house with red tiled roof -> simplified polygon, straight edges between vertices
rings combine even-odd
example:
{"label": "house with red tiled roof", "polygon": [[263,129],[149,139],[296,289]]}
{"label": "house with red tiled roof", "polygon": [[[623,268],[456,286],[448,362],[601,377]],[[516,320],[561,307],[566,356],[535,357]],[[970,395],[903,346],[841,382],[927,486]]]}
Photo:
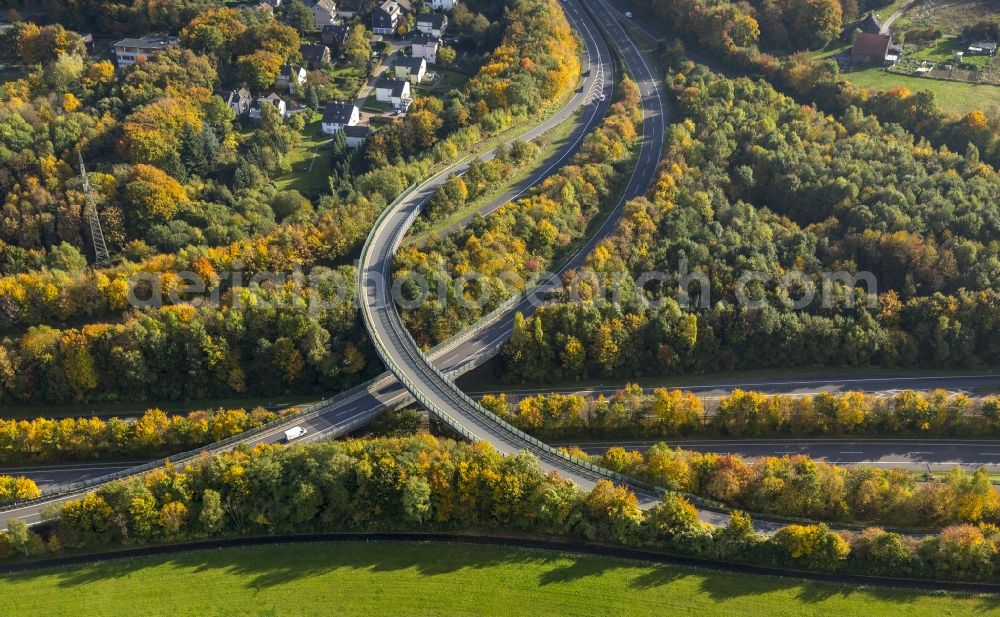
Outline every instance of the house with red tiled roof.
{"label": "house with red tiled roof", "polygon": [[852,60],[857,63],[876,64],[881,65],[886,62],[886,57],[889,53],[889,49],[892,43],[892,36],[889,34],[878,34],[863,32],[859,32],[855,38],[851,54]]}

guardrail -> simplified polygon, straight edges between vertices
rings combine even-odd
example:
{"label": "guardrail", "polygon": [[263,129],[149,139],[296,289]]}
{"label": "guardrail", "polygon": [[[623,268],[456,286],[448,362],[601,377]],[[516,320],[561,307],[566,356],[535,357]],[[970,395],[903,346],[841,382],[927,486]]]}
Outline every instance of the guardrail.
{"label": "guardrail", "polygon": [[[330,408],[352,397],[361,396],[371,388],[389,383],[390,377],[384,373],[363,383],[342,392],[332,397],[304,407],[299,407],[296,413],[284,415],[264,425],[207,445],[115,472],[78,482],[63,484],[42,491],[40,496],[34,499],[11,501],[0,505],[0,512],[21,508],[32,503],[41,503],[83,491],[110,482],[144,474],[170,463],[180,463],[192,460],[204,454],[222,451],[259,435],[277,432],[280,428],[312,419],[322,414]],[[335,427],[331,434],[335,436],[340,436],[364,425],[381,410],[375,410],[371,413],[360,416],[342,426]],[[414,190],[417,184],[412,184],[387,206],[379,216],[378,221],[382,220],[387,213]]]}
{"label": "guardrail", "polygon": [[297,412],[286,414],[268,423],[247,431],[207,445],[105,475],[83,481],[63,485],[42,491],[41,496],[35,499],[9,502],[0,507],[0,512],[18,508],[30,503],[37,503],[78,492],[112,481],[143,474],[170,463],[180,463],[192,460],[204,454],[224,450],[256,436],[276,432],[286,426],[306,421],[324,413],[327,409],[355,396],[360,396],[372,387],[390,381],[387,375],[381,375],[327,399],[304,407],[299,407]]}

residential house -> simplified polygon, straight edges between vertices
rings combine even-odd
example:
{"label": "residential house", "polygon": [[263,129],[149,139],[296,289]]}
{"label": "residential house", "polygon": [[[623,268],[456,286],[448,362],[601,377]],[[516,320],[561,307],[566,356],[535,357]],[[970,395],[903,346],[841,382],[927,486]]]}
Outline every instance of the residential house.
{"label": "residential house", "polygon": [[448,24],[448,19],[446,15],[439,13],[424,13],[416,16],[416,30],[424,34],[440,38],[444,35],[445,30]]}
{"label": "residential house", "polygon": [[344,128],[344,134],[347,147],[353,148],[361,146],[370,136],[372,132],[369,126],[353,125],[355,126],[348,126]]}
{"label": "residential house", "polygon": [[307,80],[307,73],[304,67],[296,65],[285,64],[281,66],[279,74],[276,79],[274,84],[275,88],[287,89],[291,93],[298,93],[303,85],[304,86]]}
{"label": "residential house", "polygon": [[332,52],[339,56],[345,46],[347,38],[350,32],[350,26],[346,25],[332,25],[323,27],[321,36],[323,43],[331,48]]}
{"label": "residential house", "polygon": [[863,32],[873,34],[881,34],[883,27],[881,19],[873,12],[869,12],[864,18],[846,25],[842,31],[841,38],[846,41],[851,41],[856,32]]}
{"label": "residential house", "polygon": [[885,34],[876,34],[863,32],[859,32],[855,38],[851,54],[852,60],[857,63],[872,64],[881,65],[885,63],[889,53],[889,49],[892,44],[892,39],[891,35]]}
{"label": "residential house", "polygon": [[395,77],[402,80],[408,80],[413,84],[419,84],[423,79],[426,73],[427,63],[424,58],[412,57],[399,57],[395,66]]}
{"label": "residential house", "polygon": [[416,33],[411,39],[412,47],[412,56],[426,59],[429,64],[436,64],[436,55],[440,45],[440,38],[420,33]]}
{"label": "residential house", "polygon": [[253,98],[249,90],[244,87],[237,90],[225,91],[221,91],[216,93],[234,112],[238,118],[242,118],[249,113]]}
{"label": "residential house", "polygon": [[379,82],[376,86],[376,101],[390,103],[396,110],[407,110],[412,101],[411,90],[409,81],[405,81],[392,79],[386,79]]}
{"label": "residential house", "polygon": [[327,103],[324,112],[321,123],[322,132],[328,134],[334,134],[348,127],[352,127],[358,124],[360,120],[360,115],[359,108],[352,102],[335,101]]}
{"label": "residential house", "polygon": [[254,100],[250,108],[249,117],[254,120],[261,120],[261,110],[264,105],[272,105],[278,110],[280,117],[284,118],[287,113],[287,106],[285,101],[278,95],[272,92],[269,95],[260,97]]}
{"label": "residential house", "polygon": [[968,52],[971,55],[988,56],[992,56],[996,55],[997,49],[997,42],[978,41],[980,42],[975,42],[969,45]]}
{"label": "residential house", "polygon": [[458,0],[431,0],[431,6],[432,10],[442,10],[449,11],[453,9],[458,2]]}
{"label": "residential house", "polygon": [[372,31],[376,34],[387,35],[393,34],[400,21],[402,12],[399,3],[395,0],[385,0],[372,11],[371,16]]}
{"label": "residential house", "polygon": [[300,44],[300,52],[310,69],[314,70],[320,68],[325,65],[330,63],[331,59],[331,55],[330,48],[325,45],[317,44]]}
{"label": "residential house", "polygon": [[318,0],[312,7],[312,11],[316,28],[321,29],[327,26],[336,25],[338,16],[336,3],[332,0]]}
{"label": "residential house", "polygon": [[138,61],[142,61],[153,53],[178,46],[180,41],[179,37],[160,35],[147,35],[140,38],[125,38],[113,44],[113,49],[115,54],[117,66],[121,68],[133,65]]}

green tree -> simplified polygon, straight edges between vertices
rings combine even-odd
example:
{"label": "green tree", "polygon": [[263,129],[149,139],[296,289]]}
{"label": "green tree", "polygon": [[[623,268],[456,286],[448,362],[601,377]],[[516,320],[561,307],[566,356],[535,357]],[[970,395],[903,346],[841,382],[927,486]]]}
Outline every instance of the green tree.
{"label": "green tree", "polygon": [[300,0],[292,0],[286,5],[285,12],[286,21],[289,25],[295,28],[298,32],[303,34],[315,31],[315,22],[311,10]]}
{"label": "green tree", "polygon": [[369,41],[370,36],[366,28],[362,25],[355,25],[349,32],[344,45],[344,57],[349,63],[358,68],[364,68],[371,57],[372,49]]}
{"label": "green tree", "polygon": [[12,547],[19,553],[24,556],[28,556],[31,554],[32,534],[27,525],[21,520],[13,517],[9,522],[7,528],[7,533]]}

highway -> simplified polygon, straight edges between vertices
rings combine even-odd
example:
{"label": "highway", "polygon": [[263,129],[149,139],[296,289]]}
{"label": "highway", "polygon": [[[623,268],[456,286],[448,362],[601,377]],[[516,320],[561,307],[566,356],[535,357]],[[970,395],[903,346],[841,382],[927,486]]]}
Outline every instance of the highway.
{"label": "highway", "polygon": [[[392,296],[392,276],[393,256],[401,241],[433,191],[433,187],[422,187],[386,210],[376,223],[368,238],[359,261],[359,291],[362,317],[378,353],[387,367],[425,408],[471,441],[488,441],[503,455],[526,450],[537,456],[544,470],[557,472],[585,489],[592,488],[599,479],[610,477],[622,481],[628,480],[604,470],[591,468],[527,436],[486,411],[463,393],[453,381],[458,372],[444,373],[423,355],[403,324]],[[645,193],[654,179],[665,140],[665,107],[660,85],[645,59],[603,0],[598,0],[589,5],[617,48],[641,95],[643,114],[640,144],[633,171],[620,198],[595,234],[562,266],[560,273],[578,267],[597,244],[615,229],[627,201]],[[577,1],[565,2],[567,12],[577,25],[590,19],[577,8]],[[643,505],[650,506],[658,500],[658,496],[632,483]],[[501,319],[485,331],[502,339],[509,330],[506,319]],[[533,293],[523,299],[515,310],[528,313],[536,301]],[[724,522],[727,516],[716,512],[705,512],[703,517],[714,522]],[[544,290],[547,280],[538,288]],[[514,314],[508,309],[508,320]]]}
{"label": "highway", "polygon": [[[578,113],[577,126],[559,146],[557,154],[547,160],[530,176],[529,183],[535,184],[554,172],[576,152],[584,136],[593,130],[603,118],[610,104],[615,79],[612,58],[596,26],[574,0],[562,4],[571,23],[579,34],[584,46],[584,69],[587,74],[581,88],[561,110],[520,137],[527,140],[534,139]],[[250,445],[279,442],[287,426],[301,425],[309,432],[300,442],[307,442],[338,437],[362,426],[383,409],[402,406],[413,401],[413,397],[387,373],[368,383],[352,389],[324,404],[322,410],[295,421],[241,438],[238,442]],[[516,307],[499,313],[437,347],[429,356],[438,368],[452,375],[463,374],[483,358],[496,353],[510,332],[514,311],[524,307]],[[46,507],[78,497],[94,487],[92,483],[108,480],[80,471],[72,471],[89,484],[85,487],[59,485],[60,494],[7,507],[0,512],[0,526],[5,526],[8,520],[17,517],[30,524],[39,522]],[[411,212],[453,173],[464,173],[473,155],[443,170],[398,201]],[[661,120],[657,131],[659,144],[654,155],[650,146],[644,146],[646,165],[654,168],[662,145],[663,126]],[[505,203],[511,194],[507,193],[480,210],[488,213]],[[180,454],[172,458],[175,462],[189,459],[194,454]],[[614,227],[610,220],[601,230],[604,235]],[[214,450],[225,451],[233,444],[221,444]],[[132,468],[119,473],[140,473],[142,469]],[[647,85],[653,82],[648,72]],[[480,158],[489,159],[492,153]]]}
{"label": "highway", "polygon": [[[515,312],[529,313],[535,308],[530,298],[508,307],[429,352],[430,365],[403,328],[395,306],[385,300],[392,254],[422,203],[450,173],[459,173],[467,167],[467,160],[453,165],[399,200],[379,222],[370,239],[359,268],[362,296],[362,311],[378,348],[395,374],[411,384],[429,408],[447,409],[449,418],[469,432],[471,437],[489,439],[502,453],[525,449],[539,454],[543,467],[555,470],[587,487],[602,476],[551,454],[482,414],[451,381],[496,353],[509,334]],[[645,192],[654,175],[664,141],[666,116],[661,92],[649,67],[603,0],[587,0],[620,51],[642,94],[644,110],[641,145],[635,169],[622,198],[594,236],[569,260],[564,269],[578,266],[595,245],[616,227],[624,202]],[[557,114],[528,133],[524,138],[534,138],[580,111],[577,126],[556,155],[545,162],[531,178],[531,185],[543,179],[571,157],[583,136],[601,121],[610,103],[614,69],[605,43],[577,0],[562,3],[585,45],[590,73],[581,91]],[[348,391],[292,422],[239,438],[240,444],[277,443],[288,426],[301,425],[309,432],[301,441],[306,442],[337,437],[359,428],[384,409],[412,403],[414,396],[387,372],[371,382]],[[87,489],[82,488],[0,511],[0,527],[15,516],[29,523],[39,522],[44,507],[81,496]],[[105,469],[87,463],[34,472],[46,486],[92,480]],[[827,387],[861,389],[854,380],[815,380],[806,385],[797,380],[769,380],[770,387],[793,393],[804,388]],[[917,387],[914,381],[883,381],[880,390],[902,383],[901,388]],[[703,518],[720,524],[726,520],[725,515],[705,510]],[[494,210],[509,198],[510,192],[484,208],[484,213]],[[657,496],[639,488],[644,505],[652,504]],[[928,387],[938,387],[941,378],[926,378]],[[232,447],[232,442],[213,447],[220,452]],[[173,461],[185,461],[189,455],[176,455]],[[606,101],[597,100],[596,92],[605,93]],[[726,383],[711,386],[721,393]],[[110,463],[107,471],[121,471]],[[963,388],[956,379],[950,387]]]}
{"label": "highway", "polygon": [[[927,391],[942,389],[952,392],[973,393],[992,393],[1000,391],[1000,375],[973,374],[969,375],[916,376],[910,375],[889,375],[865,377],[856,375],[823,376],[772,377],[764,379],[709,379],[698,383],[643,387],[644,392],[650,392],[658,387],[692,392],[704,400],[715,400],[726,396],[736,389],[793,396],[810,396],[822,393],[860,392],[890,395],[904,390]],[[590,398],[602,395],[610,397],[624,388],[624,383],[554,387],[538,386],[487,388],[466,391],[473,396],[504,393],[509,399],[515,400],[544,393],[575,394]],[[636,380],[641,385],[641,378]]]}
{"label": "highway", "polygon": [[900,468],[918,472],[935,471],[947,471],[959,465],[967,470],[985,467],[991,471],[1000,471],[1000,440],[931,438],[919,439],[893,438],[841,438],[819,439],[759,438],[752,439],[628,440],[559,440],[555,445],[577,445],[590,454],[600,454],[611,447],[620,446],[630,450],[644,451],[659,442],[689,450],[736,455],[749,459],[765,456],[787,456],[803,454],[815,460],[843,466],[873,466],[885,468]]}

